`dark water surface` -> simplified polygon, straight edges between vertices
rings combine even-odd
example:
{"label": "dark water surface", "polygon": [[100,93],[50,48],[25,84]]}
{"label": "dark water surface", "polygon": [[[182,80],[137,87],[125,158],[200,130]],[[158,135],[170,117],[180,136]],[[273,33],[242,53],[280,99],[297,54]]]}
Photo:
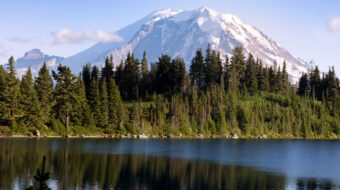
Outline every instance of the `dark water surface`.
{"label": "dark water surface", "polygon": [[43,156],[47,157],[47,166],[52,178],[49,182],[51,189],[240,189],[257,189],[261,190],[270,189],[340,189],[340,141],[313,141],[291,140],[154,140],[100,139],[0,139],[0,189],[23,189],[31,184],[36,170],[41,164]]}

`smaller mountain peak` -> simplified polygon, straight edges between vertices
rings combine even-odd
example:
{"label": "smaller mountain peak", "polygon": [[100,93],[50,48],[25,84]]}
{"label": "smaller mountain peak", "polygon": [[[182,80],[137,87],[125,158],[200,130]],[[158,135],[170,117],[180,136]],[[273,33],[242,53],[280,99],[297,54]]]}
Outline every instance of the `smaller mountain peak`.
{"label": "smaller mountain peak", "polygon": [[31,50],[27,52],[26,52],[23,58],[26,59],[37,59],[44,58],[45,55],[44,54],[40,49],[36,49],[36,48]]}

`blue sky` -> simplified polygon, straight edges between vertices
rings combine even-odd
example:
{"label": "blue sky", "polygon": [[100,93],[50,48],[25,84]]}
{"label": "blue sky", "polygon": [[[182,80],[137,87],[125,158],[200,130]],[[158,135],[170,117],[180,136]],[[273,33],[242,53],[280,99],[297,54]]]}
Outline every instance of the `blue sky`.
{"label": "blue sky", "polygon": [[[123,1],[105,0],[9,0],[1,2],[0,11],[0,63],[5,62],[11,54],[17,58],[20,57],[27,51],[34,48],[40,48],[44,53],[65,56],[70,56],[93,45],[98,40],[105,40],[109,39],[120,40],[117,36],[110,34],[156,10],[167,8],[191,10],[204,6],[223,12],[234,14],[247,23],[255,26],[276,41],[294,55],[308,61],[312,60],[324,70],[333,65],[340,74],[340,0],[323,1],[319,0],[283,0],[279,1],[267,0],[175,0],[127,0]],[[62,40],[57,36],[63,32],[71,33],[77,40]]]}

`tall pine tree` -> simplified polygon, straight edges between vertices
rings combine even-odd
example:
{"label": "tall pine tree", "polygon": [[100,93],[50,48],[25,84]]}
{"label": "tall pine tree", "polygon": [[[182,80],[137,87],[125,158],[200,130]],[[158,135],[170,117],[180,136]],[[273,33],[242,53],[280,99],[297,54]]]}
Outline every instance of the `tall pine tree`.
{"label": "tall pine tree", "polygon": [[22,78],[20,86],[20,90],[21,94],[20,99],[20,103],[22,107],[23,112],[23,116],[21,120],[25,126],[26,127],[32,130],[33,129],[39,129],[42,127],[43,123],[42,116],[43,116],[39,100],[38,99],[37,93],[34,87],[34,84],[32,76],[31,70],[29,67],[27,71],[25,74]]}
{"label": "tall pine tree", "polygon": [[52,78],[47,67],[46,63],[44,63],[42,67],[41,67],[35,80],[35,87],[39,101],[41,105],[41,110],[43,114],[41,118],[42,122],[45,124],[50,121],[52,107],[54,103],[53,90],[53,83]]}

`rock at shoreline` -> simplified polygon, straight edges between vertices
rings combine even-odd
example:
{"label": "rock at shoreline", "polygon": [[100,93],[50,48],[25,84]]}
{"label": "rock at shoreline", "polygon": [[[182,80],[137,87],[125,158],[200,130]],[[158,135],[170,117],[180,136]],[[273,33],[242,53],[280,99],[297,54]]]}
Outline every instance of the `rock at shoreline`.
{"label": "rock at shoreline", "polygon": [[150,137],[146,136],[148,135],[142,134],[137,136],[139,137],[137,138],[142,139],[148,139]]}
{"label": "rock at shoreline", "polygon": [[239,136],[236,134],[232,134],[232,139],[239,139]]}

